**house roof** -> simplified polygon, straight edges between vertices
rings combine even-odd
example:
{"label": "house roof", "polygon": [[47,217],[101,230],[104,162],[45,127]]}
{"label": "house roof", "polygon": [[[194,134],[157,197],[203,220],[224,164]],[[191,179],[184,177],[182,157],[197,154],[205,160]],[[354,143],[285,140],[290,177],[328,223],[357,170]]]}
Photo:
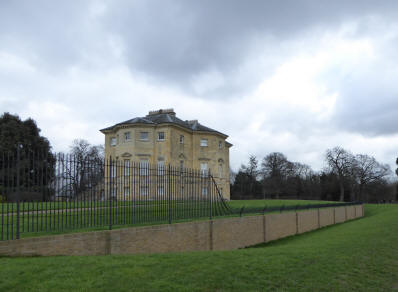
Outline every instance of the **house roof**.
{"label": "house roof", "polygon": [[228,137],[226,134],[222,133],[211,128],[205,126],[201,124],[196,120],[184,121],[176,117],[175,113],[172,109],[162,110],[148,112],[150,113],[144,117],[138,117],[118,123],[110,127],[99,130],[104,133],[115,129],[120,126],[139,124],[155,125],[168,124],[174,124],[192,131],[197,132],[210,132],[219,134],[223,136]]}

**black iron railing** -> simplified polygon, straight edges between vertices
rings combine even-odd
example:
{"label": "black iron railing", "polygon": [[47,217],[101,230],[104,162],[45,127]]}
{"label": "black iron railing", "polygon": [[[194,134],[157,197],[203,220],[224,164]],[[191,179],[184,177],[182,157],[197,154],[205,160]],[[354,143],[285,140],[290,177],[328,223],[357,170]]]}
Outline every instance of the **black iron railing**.
{"label": "black iron railing", "polygon": [[217,179],[212,176],[210,172],[164,165],[162,161],[155,165],[142,161],[138,163],[125,159],[95,159],[73,155],[46,153],[19,149],[13,153],[0,153],[0,240],[9,240],[40,233],[54,233],[86,229],[107,228],[111,229],[116,226],[134,226],[144,224],[170,223],[201,218],[210,218],[222,216],[243,216],[249,214],[263,214],[273,212],[296,211],[306,209],[354,205],[359,203],[342,203],[232,208],[226,203],[217,184]]}
{"label": "black iron railing", "polygon": [[162,164],[152,165],[146,162],[133,162],[128,159],[118,160],[111,159],[105,160],[85,158],[71,155],[43,153],[19,150],[14,153],[7,153],[0,155],[0,240],[16,239],[34,233],[47,233],[101,227],[111,228],[121,225],[135,225],[153,223],[169,223],[197,218],[208,218],[230,214],[229,208],[219,191],[215,180],[209,171],[202,171]]}

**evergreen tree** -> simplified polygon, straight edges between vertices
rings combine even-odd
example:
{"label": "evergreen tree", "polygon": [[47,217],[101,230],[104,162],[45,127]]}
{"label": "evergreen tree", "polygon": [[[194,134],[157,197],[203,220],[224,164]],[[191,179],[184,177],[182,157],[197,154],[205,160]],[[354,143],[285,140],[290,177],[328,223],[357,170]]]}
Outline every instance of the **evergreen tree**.
{"label": "evergreen tree", "polygon": [[[30,118],[22,121],[18,115],[13,115],[9,113],[4,113],[0,118],[0,195],[3,199],[12,200],[21,199],[25,200],[38,199],[45,199],[52,195],[50,185],[54,176],[55,159],[53,155],[50,151],[51,147],[48,139],[40,135],[40,130],[34,120]],[[19,176],[17,174],[19,169]]]}
{"label": "evergreen tree", "polygon": [[[398,184],[397,182],[396,189],[396,200],[398,203]],[[396,174],[398,177],[398,167],[396,170]],[[396,160],[396,164],[398,165],[398,157]]]}

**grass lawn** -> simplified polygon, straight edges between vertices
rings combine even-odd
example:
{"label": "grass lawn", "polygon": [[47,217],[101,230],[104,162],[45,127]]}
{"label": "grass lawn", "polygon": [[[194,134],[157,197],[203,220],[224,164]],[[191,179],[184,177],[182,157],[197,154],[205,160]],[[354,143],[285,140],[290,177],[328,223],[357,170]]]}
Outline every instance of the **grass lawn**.
{"label": "grass lawn", "polygon": [[[47,202],[38,201],[34,202],[20,202],[20,211],[23,212],[47,210],[60,210],[64,209],[73,210],[87,209],[104,208],[108,208],[110,204],[114,207],[125,207],[138,206],[142,207],[144,206],[163,205],[167,205],[168,201],[167,198],[162,200],[146,200],[148,201],[141,200],[121,200],[109,202],[110,201],[92,201],[88,200],[84,201],[74,200],[76,201],[62,202],[55,202],[51,201]],[[0,203],[0,214],[12,213],[16,212],[17,208],[17,203]],[[186,202],[183,200],[179,201],[177,200],[173,200],[173,203],[181,204],[181,202]],[[192,202],[197,202],[193,200]]]}
{"label": "grass lawn", "polygon": [[308,205],[320,204],[337,203],[339,202],[326,201],[312,200],[291,200],[271,199],[268,199],[264,200],[232,200],[226,203],[233,209],[242,207],[249,208],[262,208],[266,207],[285,206]]}
{"label": "grass lawn", "polygon": [[[77,201],[63,202],[24,202],[20,203],[20,211],[23,212],[46,210],[60,210],[65,209],[72,210],[104,208],[109,208],[109,201]],[[275,206],[302,205],[309,204],[328,203],[327,201],[305,200],[286,200],[269,199],[265,200],[231,200],[226,203],[232,208],[236,208],[244,206],[247,207],[255,207],[262,208],[266,206],[270,207]],[[127,201],[116,201],[112,202],[112,206],[123,207],[140,206],[167,205],[169,200],[165,199],[165,200],[154,201],[150,200],[146,201],[135,201],[131,200]],[[15,213],[17,209],[17,203],[0,203],[0,214]],[[183,200],[179,201],[173,201],[174,203],[179,204],[186,203],[188,200]],[[335,203],[334,201],[329,203]]]}
{"label": "grass lawn", "polygon": [[[166,202],[153,202],[149,201],[144,204],[141,202],[122,201],[112,203],[112,213],[108,205],[104,205],[90,206],[90,202],[79,202],[84,204],[80,206],[68,203],[68,210],[55,210],[63,204],[65,209],[66,203],[55,202],[47,203],[40,202],[38,203],[21,204],[20,229],[21,233],[20,238],[56,234],[78,232],[84,232],[92,230],[104,230],[109,229],[109,222],[112,221],[113,228],[121,228],[135,226],[162,224],[167,224],[169,219],[169,204]],[[264,207],[275,207],[332,203],[334,202],[316,201],[290,200],[236,200],[227,202],[233,214],[228,215],[227,211],[221,203],[213,203],[213,210],[212,214],[214,218],[220,218],[220,216],[239,216],[240,209],[245,206],[243,216],[255,213],[261,213]],[[206,201],[172,201],[171,207],[172,213],[172,222],[181,222],[197,220],[209,220],[209,203]],[[0,214],[0,240],[5,240],[15,238],[17,225],[17,217],[15,212],[16,208],[4,208],[4,203],[2,207],[6,212]],[[75,209],[69,208],[74,205]]]}
{"label": "grass lawn", "polygon": [[0,291],[165,291],[326,291],[398,291],[398,205],[365,205],[366,217],[312,232],[241,250],[217,252],[193,252],[145,255],[91,256],[8,258],[0,258]]}

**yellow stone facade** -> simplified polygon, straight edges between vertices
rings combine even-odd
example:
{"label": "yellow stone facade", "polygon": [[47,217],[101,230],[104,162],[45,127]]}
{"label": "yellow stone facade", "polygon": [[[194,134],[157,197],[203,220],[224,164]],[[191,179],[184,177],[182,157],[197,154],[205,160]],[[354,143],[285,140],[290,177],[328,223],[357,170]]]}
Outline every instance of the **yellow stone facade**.
{"label": "yellow stone facade", "polygon": [[[214,178],[220,191],[225,199],[230,199],[229,169],[229,148],[233,145],[226,141],[227,135],[201,125],[196,120],[190,121],[183,121],[177,118],[173,109],[153,111],[143,118],[138,118],[123,122],[100,131],[105,135],[105,157],[122,161],[126,161],[138,163],[145,161],[151,165],[158,165],[159,162],[177,167],[181,167],[199,170],[207,169]],[[160,118],[160,122],[149,123],[150,119]]]}

